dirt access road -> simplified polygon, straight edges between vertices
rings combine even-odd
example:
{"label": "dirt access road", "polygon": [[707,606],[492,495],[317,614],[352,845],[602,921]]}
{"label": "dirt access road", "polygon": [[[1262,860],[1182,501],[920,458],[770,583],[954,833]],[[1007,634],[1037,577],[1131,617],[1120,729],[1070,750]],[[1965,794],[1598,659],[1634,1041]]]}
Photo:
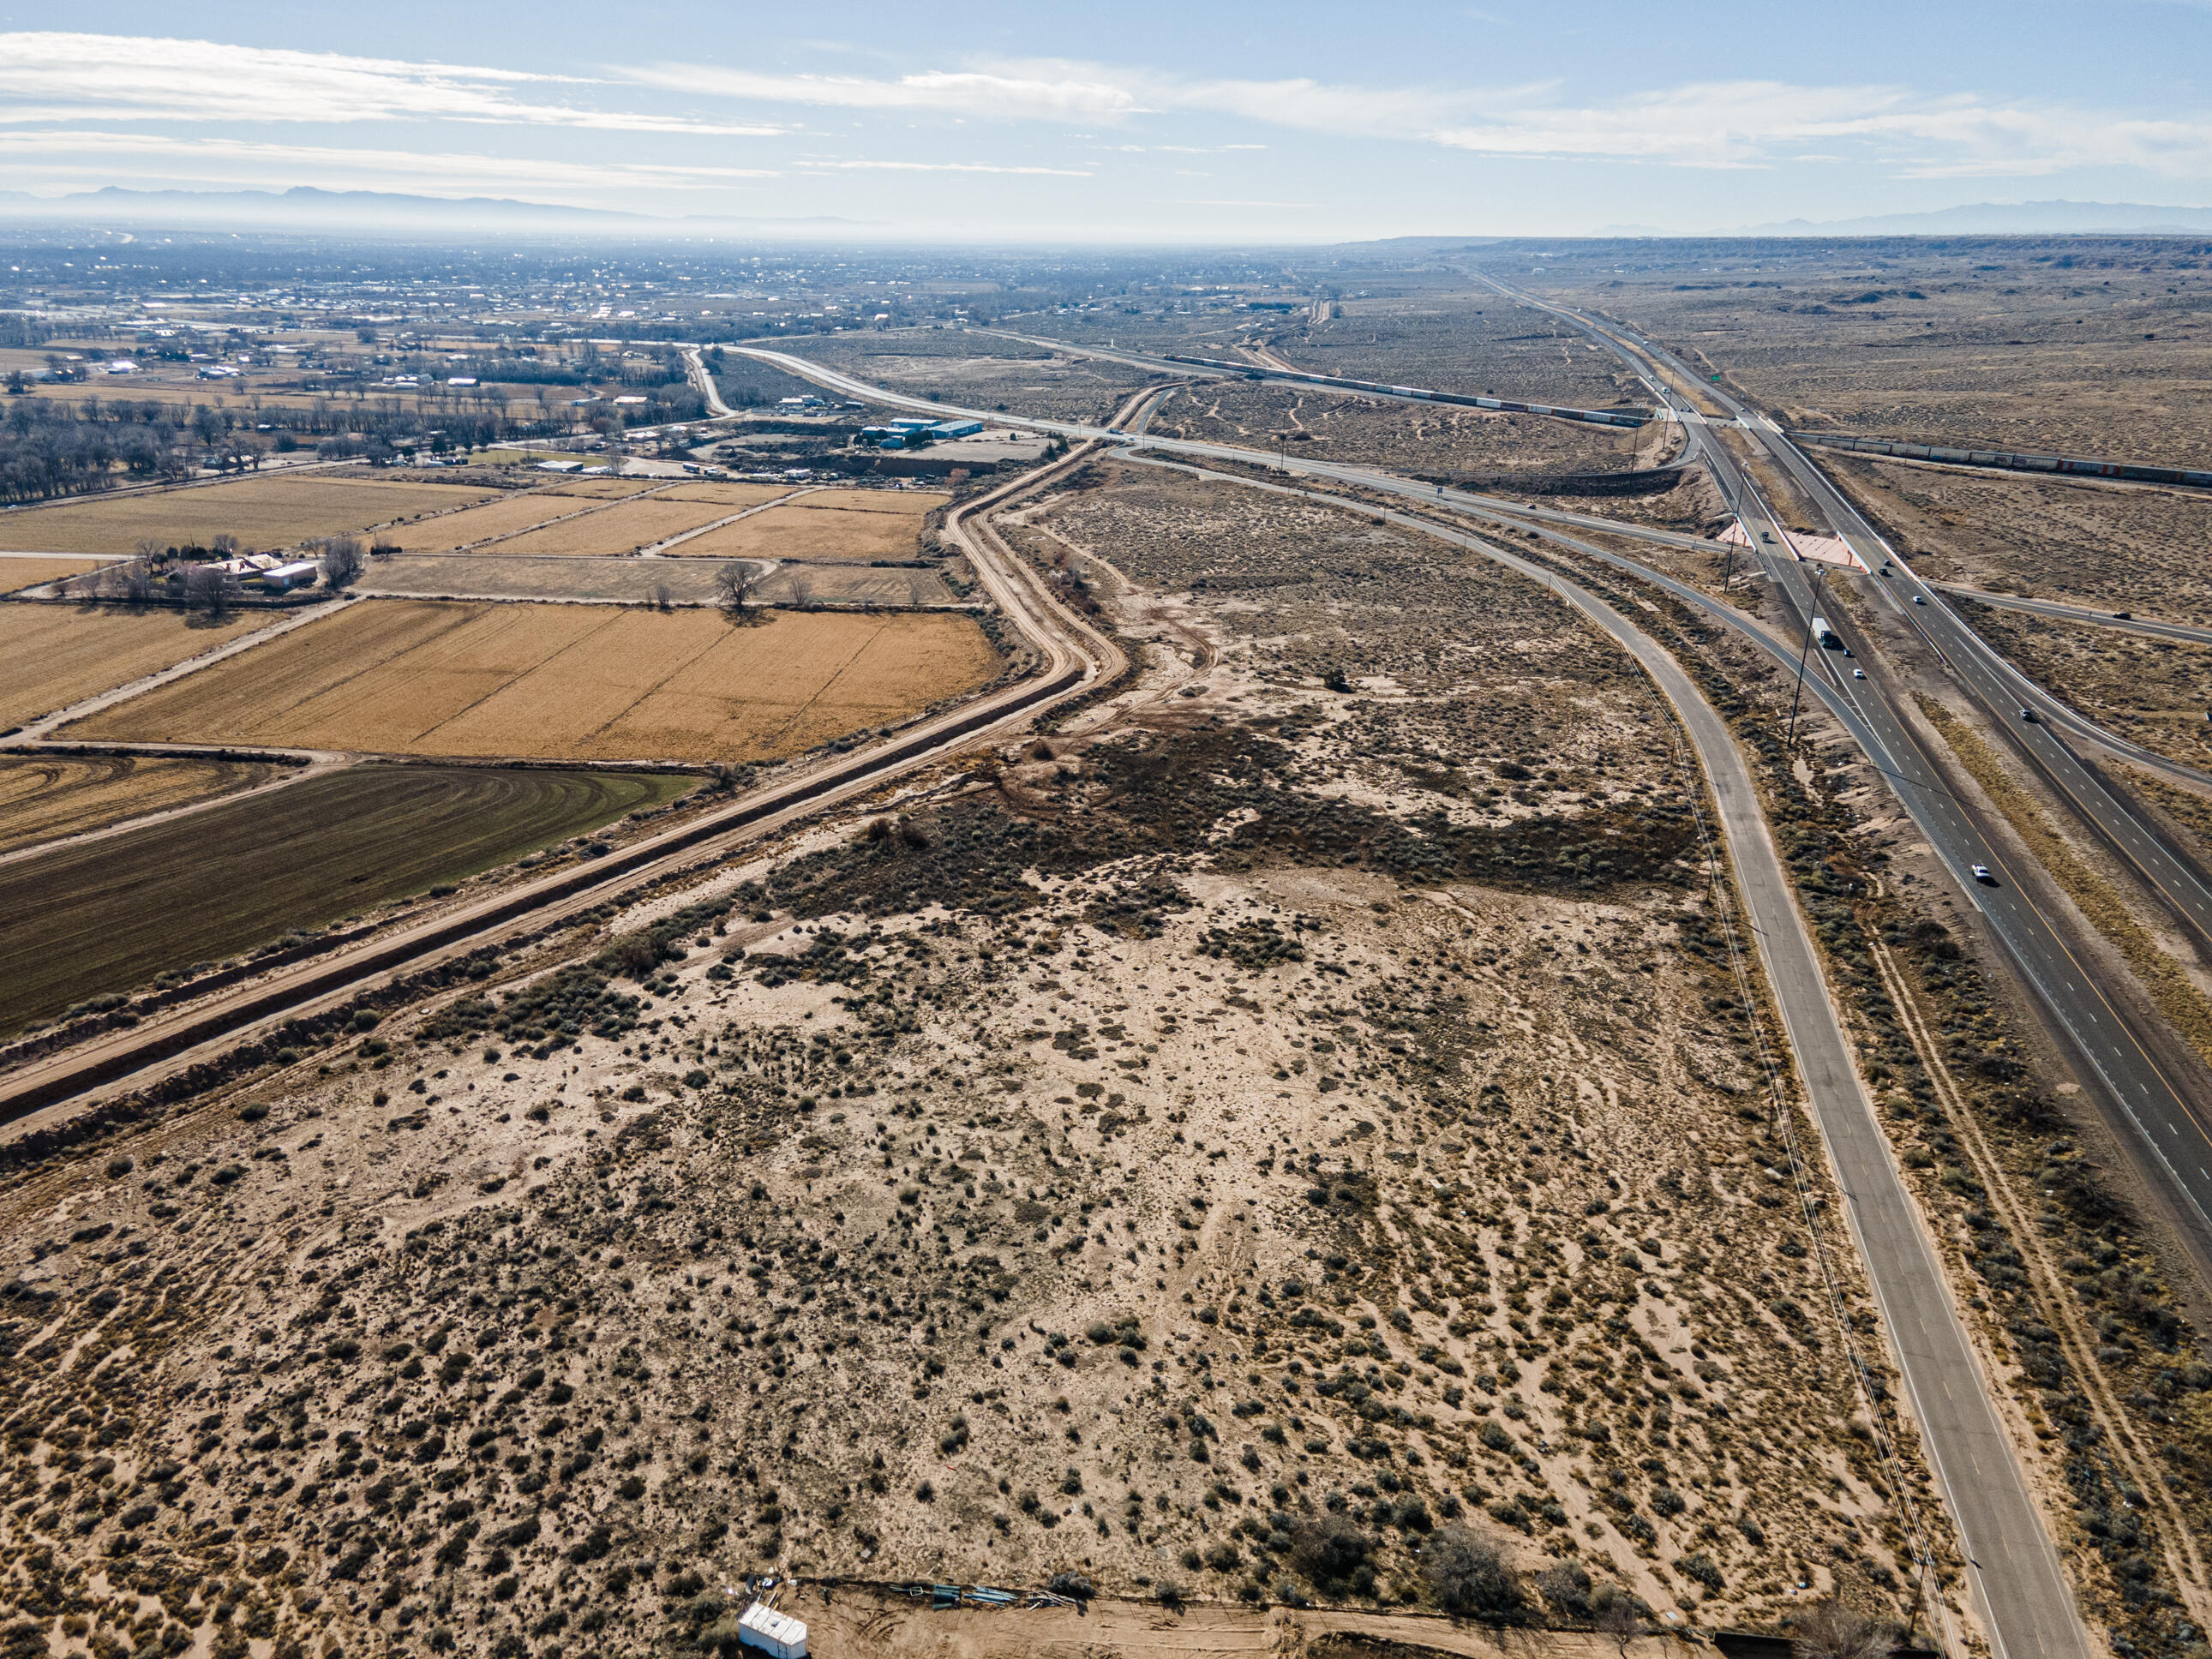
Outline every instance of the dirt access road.
{"label": "dirt access road", "polygon": [[[1214,1656],[1279,1656],[1280,1659],[1427,1659],[1455,1655],[1482,1659],[1621,1659],[1613,1640],[1594,1632],[1498,1628],[1431,1614],[1395,1614],[1192,1604],[1177,1612],[1152,1602],[1096,1600],[1084,1608],[994,1611],[970,1607],[934,1611],[893,1591],[833,1588],[826,1605],[816,1588],[799,1586],[777,1607],[808,1624],[810,1650],[824,1654],[927,1656],[934,1659],[1211,1659]],[[1654,1634],[1627,1644],[1627,1659],[1681,1659],[1711,1651],[1686,1641]]]}

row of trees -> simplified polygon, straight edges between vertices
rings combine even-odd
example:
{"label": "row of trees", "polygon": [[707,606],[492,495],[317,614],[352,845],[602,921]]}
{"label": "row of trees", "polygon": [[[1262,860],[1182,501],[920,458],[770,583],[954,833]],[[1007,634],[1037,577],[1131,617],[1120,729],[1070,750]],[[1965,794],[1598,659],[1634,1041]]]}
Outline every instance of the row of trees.
{"label": "row of trees", "polygon": [[117,482],[158,482],[190,477],[199,443],[163,406],[114,405],[88,416],[73,406],[34,399],[18,399],[9,404],[0,422],[0,501],[37,501],[107,487]]}
{"label": "row of trees", "polygon": [[[569,422],[494,406],[469,410],[410,408],[397,401],[342,410],[332,405],[246,407],[172,404],[127,398],[88,398],[74,404],[27,397],[9,400],[0,413],[0,503],[43,501],[129,484],[181,481],[209,468],[252,471],[271,453],[290,452],[313,441],[323,459],[365,459],[380,464],[422,447],[441,452],[568,431]],[[638,413],[659,421],[696,418],[704,410],[695,391],[673,386]],[[619,425],[611,407],[599,405],[608,426]]]}

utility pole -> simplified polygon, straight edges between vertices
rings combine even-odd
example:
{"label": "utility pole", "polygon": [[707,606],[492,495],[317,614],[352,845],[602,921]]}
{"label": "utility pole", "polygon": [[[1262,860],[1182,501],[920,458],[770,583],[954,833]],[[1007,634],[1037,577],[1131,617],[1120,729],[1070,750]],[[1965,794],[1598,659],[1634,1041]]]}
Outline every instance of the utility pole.
{"label": "utility pole", "polygon": [[1803,689],[1806,668],[1813,638],[1813,625],[1817,608],[1820,580],[1825,573],[1822,569],[1814,579],[1807,616],[1805,640],[1802,649],[1785,746],[1794,745],[1794,732]]}

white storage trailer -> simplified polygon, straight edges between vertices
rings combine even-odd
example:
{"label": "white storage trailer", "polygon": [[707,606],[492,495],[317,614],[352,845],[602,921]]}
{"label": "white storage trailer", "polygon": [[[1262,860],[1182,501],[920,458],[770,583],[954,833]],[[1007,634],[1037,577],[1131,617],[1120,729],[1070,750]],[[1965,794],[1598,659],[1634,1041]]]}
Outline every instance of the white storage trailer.
{"label": "white storage trailer", "polygon": [[775,1659],[807,1659],[807,1626],[802,1621],[756,1601],[745,1610],[739,1620],[739,1638],[742,1645],[760,1650]]}

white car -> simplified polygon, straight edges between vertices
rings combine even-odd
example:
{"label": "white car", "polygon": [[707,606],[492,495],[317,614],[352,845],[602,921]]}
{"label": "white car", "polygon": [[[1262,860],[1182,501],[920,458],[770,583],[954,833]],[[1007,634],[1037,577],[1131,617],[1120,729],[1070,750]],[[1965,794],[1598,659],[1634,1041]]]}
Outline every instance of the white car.
{"label": "white car", "polygon": [[1970,866],[1974,880],[1982,884],[1994,886],[1997,884],[1996,878],[1988,866],[1978,863]]}
{"label": "white car", "polygon": [[1863,680],[1867,678],[1865,672],[1860,668],[1854,668],[1853,674],[1854,679]]}

